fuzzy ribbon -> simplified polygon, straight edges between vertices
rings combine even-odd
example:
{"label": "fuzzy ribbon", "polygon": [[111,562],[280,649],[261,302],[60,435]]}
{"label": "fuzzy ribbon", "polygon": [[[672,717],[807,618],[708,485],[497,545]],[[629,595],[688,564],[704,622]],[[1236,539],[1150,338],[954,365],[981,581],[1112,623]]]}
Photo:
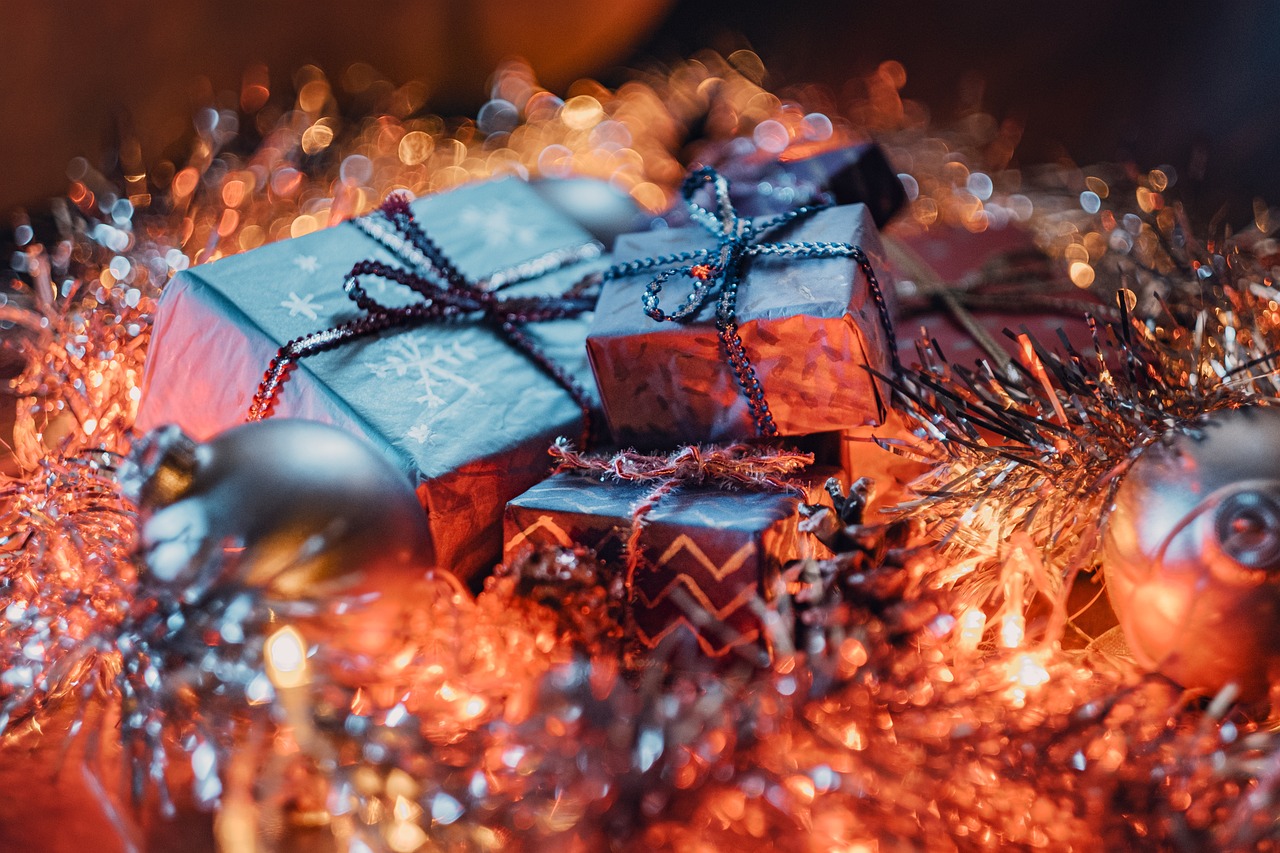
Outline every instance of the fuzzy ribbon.
{"label": "fuzzy ribbon", "polygon": [[631,528],[626,543],[626,590],[630,599],[634,575],[640,564],[640,539],[648,516],[664,497],[683,487],[713,487],[731,491],[759,491],[803,494],[804,490],[790,478],[814,463],[813,454],[742,443],[726,445],[689,445],[665,455],[645,455],[632,450],[625,450],[609,455],[590,455],[577,452],[569,441],[560,437],[548,451],[557,462],[555,473],[570,472],[592,475],[606,481],[639,483],[651,486],[651,490],[633,507]]}

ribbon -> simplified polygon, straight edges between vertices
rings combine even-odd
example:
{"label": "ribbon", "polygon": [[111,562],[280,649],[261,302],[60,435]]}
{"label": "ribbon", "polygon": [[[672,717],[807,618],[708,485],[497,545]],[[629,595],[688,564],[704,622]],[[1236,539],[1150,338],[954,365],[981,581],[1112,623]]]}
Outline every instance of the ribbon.
{"label": "ribbon", "polygon": [[[705,167],[689,174],[680,190],[693,220],[705,228],[717,241],[712,247],[633,261],[612,266],[602,276],[605,281],[657,270],[641,298],[646,315],[660,322],[689,322],[715,293],[716,297],[716,327],[726,359],[748,402],[758,436],[776,436],[778,431],[758,376],[739,335],[736,306],[739,288],[753,258],[764,255],[797,259],[852,258],[865,275],[885,335],[894,374],[900,370],[893,327],[888,307],[873,267],[861,248],[848,243],[811,241],[779,242],[769,240],[772,233],[805,220],[828,206],[822,205],[805,206],[758,222],[737,215],[730,199],[728,181],[711,167]],[[666,282],[675,277],[688,277],[693,287],[679,308],[667,314],[659,302]],[[698,190],[708,185],[712,188],[715,202],[713,211],[706,209],[694,199]]]}
{"label": "ribbon", "polygon": [[[381,207],[379,213],[394,231],[388,231],[374,220],[355,220],[360,227],[417,268],[417,272],[371,260],[358,261],[344,279],[343,291],[365,314],[356,319],[295,338],[280,348],[270,363],[252,401],[245,420],[254,421],[269,417],[282,387],[299,359],[392,329],[405,329],[469,317],[484,322],[565,390],[582,411],[584,445],[590,442],[592,425],[589,396],[579,383],[562,367],[551,360],[521,328],[528,323],[576,317],[595,308],[594,282],[589,276],[558,296],[499,298],[499,290],[600,254],[599,244],[558,250],[508,270],[501,270],[478,282],[467,279],[418,225],[404,196],[392,195]],[[419,301],[398,307],[385,306],[371,297],[361,283],[365,277],[375,277],[408,288],[420,297]]]}
{"label": "ribbon", "polygon": [[803,496],[804,490],[788,478],[813,463],[813,454],[739,443],[728,445],[687,446],[665,455],[643,455],[629,449],[609,456],[587,456],[577,452],[565,439],[557,439],[548,451],[557,461],[555,473],[572,472],[595,475],[605,479],[651,485],[651,489],[633,508],[632,524],[625,547],[626,559],[625,586],[630,599],[635,573],[639,567],[641,552],[639,541],[648,516],[663,498],[680,488],[690,486],[716,487],[728,490],[792,492]]}

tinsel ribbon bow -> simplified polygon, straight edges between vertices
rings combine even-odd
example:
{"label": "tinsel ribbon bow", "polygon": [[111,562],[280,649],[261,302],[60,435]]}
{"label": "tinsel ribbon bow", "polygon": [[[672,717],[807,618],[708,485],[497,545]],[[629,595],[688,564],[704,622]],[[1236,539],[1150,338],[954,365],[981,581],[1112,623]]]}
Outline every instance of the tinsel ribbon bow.
{"label": "tinsel ribbon bow", "polygon": [[[604,281],[659,270],[641,297],[645,313],[657,322],[689,322],[715,293],[716,297],[716,325],[725,357],[748,402],[758,436],[776,436],[778,431],[758,376],[739,335],[737,311],[738,292],[752,259],[762,255],[794,259],[853,258],[866,278],[884,332],[895,373],[898,368],[896,340],[888,307],[873,267],[861,248],[850,243],[813,241],[777,242],[768,239],[773,232],[801,222],[829,205],[804,206],[757,222],[737,215],[730,198],[728,181],[710,166],[689,173],[680,190],[692,219],[703,227],[716,239],[715,246],[618,264],[603,273]],[[686,276],[693,285],[680,307],[668,314],[660,305],[661,293],[668,280]],[[695,200],[696,192],[704,186],[711,186],[715,202],[710,211]]]}
{"label": "tinsel ribbon bow", "polygon": [[814,463],[814,454],[739,443],[728,445],[685,446],[665,455],[644,455],[628,449],[611,455],[584,455],[576,450],[562,437],[548,451],[557,461],[555,472],[577,472],[619,482],[641,483],[653,487],[633,508],[632,524],[626,544],[626,588],[629,596],[641,558],[640,539],[647,517],[664,497],[682,487],[699,486],[741,491],[805,492],[789,478]]}
{"label": "tinsel ribbon bow", "polygon": [[[589,444],[592,430],[590,400],[584,388],[561,366],[553,361],[522,328],[525,324],[575,317],[595,309],[594,281],[587,277],[560,295],[500,298],[497,291],[575,262],[599,255],[599,244],[555,251],[512,269],[501,270],[478,282],[464,276],[415,220],[405,196],[392,195],[378,211],[394,230],[394,238],[377,226],[356,219],[357,225],[402,257],[412,261],[422,273],[371,260],[358,261],[343,280],[344,293],[365,313],[356,319],[295,338],[280,348],[270,363],[250,405],[246,420],[255,421],[268,417],[289,374],[299,359],[392,329],[406,329],[470,317],[485,323],[565,390],[582,411],[582,442]],[[383,305],[369,295],[361,281],[370,276],[408,288],[421,298],[416,302],[396,307]]]}

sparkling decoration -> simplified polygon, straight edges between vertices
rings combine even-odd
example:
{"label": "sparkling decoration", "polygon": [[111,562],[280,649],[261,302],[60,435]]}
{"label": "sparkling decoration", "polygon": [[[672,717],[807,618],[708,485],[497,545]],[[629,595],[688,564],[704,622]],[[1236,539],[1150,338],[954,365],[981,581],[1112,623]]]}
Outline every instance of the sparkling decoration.
{"label": "sparkling decoration", "polygon": [[[1138,485],[1161,442],[1190,442],[1198,424],[1272,401],[1280,308],[1272,211],[1260,204],[1248,230],[1200,242],[1178,208],[1172,168],[1011,168],[1021,128],[974,110],[953,128],[931,128],[925,108],[902,97],[907,71],[890,61],[837,97],[812,87],[776,94],[763,88],[760,59],[743,50],[726,59],[709,54],[640,76],[615,91],[583,81],[563,99],[540,87],[527,66],[503,65],[478,118],[454,123],[420,112],[419,91],[361,74],[358,91],[335,92],[318,68],[304,69],[292,100],[251,74],[240,97],[201,105],[188,151],[144,167],[151,140],[121,139],[128,174],[106,175],[79,161],[66,201],[18,225],[0,312],[4,349],[19,354],[11,475],[0,481],[0,760],[12,766],[58,708],[71,713],[73,738],[125,745],[128,796],[155,790],[169,813],[171,787],[190,782],[195,805],[216,811],[215,838],[223,850],[329,847],[349,851],[612,849],[844,851],[1066,849],[1274,850],[1280,842],[1280,741],[1263,704],[1241,704],[1232,685],[1208,700],[1096,642],[1085,650],[1070,594],[1099,563],[1108,507]],[[1024,339],[1021,357],[993,366],[951,365],[925,340],[919,369],[889,378],[907,436],[881,435],[884,445],[930,463],[899,519],[868,511],[868,483],[808,519],[837,556],[787,567],[785,593],[757,606],[779,652],[768,667],[690,660],[671,648],[636,657],[621,630],[622,584],[578,551],[547,552],[499,570],[474,597],[443,571],[411,579],[375,601],[336,594],[281,597],[233,572],[186,598],[135,559],[140,521],[114,473],[127,451],[155,297],[174,271],[367,213],[394,190],[423,194],[494,175],[600,177],[653,214],[669,206],[692,155],[700,165],[834,147],[870,134],[883,143],[913,203],[899,229],[959,226],[975,232],[1015,223],[1030,230],[1068,280],[1117,315],[1097,328],[1098,352],[1049,351],[1051,343]],[[1214,510],[1234,554],[1266,553],[1265,500],[1225,499]],[[109,778],[94,789],[126,847],[139,842]],[[879,505],[900,498],[888,477],[874,483]],[[114,707],[120,727],[95,725]],[[177,496],[179,477],[156,494]]]}

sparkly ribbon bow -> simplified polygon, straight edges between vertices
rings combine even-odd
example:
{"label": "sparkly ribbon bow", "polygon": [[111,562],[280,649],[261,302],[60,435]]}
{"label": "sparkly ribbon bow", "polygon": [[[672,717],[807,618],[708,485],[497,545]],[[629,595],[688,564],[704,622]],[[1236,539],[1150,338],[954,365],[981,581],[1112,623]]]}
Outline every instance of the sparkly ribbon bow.
{"label": "sparkly ribbon bow", "polygon": [[[417,224],[404,197],[392,195],[380,208],[381,216],[393,227],[394,233],[385,232],[381,226],[366,220],[355,220],[358,226],[419,269],[420,273],[371,260],[358,261],[344,279],[343,291],[366,314],[353,320],[291,340],[280,348],[268,367],[252,401],[246,420],[255,421],[269,416],[288,374],[301,358],[394,328],[404,329],[471,316],[482,320],[564,389],[582,410],[584,444],[591,436],[590,401],[584,389],[564,368],[552,361],[521,328],[526,323],[568,318],[593,310],[596,296],[588,288],[594,283],[587,278],[561,295],[499,298],[495,292],[581,260],[599,256],[599,244],[555,251],[512,269],[502,270],[479,282],[467,279]],[[360,281],[369,275],[409,288],[422,298],[417,302],[397,307],[383,305],[370,296]]]}
{"label": "sparkly ribbon bow", "polygon": [[[680,189],[692,219],[717,238],[713,247],[616,264],[603,274],[604,281],[661,269],[646,288],[641,301],[646,314],[657,321],[686,322],[694,317],[714,291],[718,291],[716,325],[726,359],[748,401],[758,435],[775,436],[778,432],[760,382],[739,335],[736,308],[739,288],[752,258],[763,255],[796,259],[853,258],[866,278],[886,337],[891,363],[897,372],[896,341],[888,308],[872,265],[860,247],[848,243],[811,241],[789,242],[767,242],[770,233],[801,221],[828,207],[824,205],[806,206],[757,222],[737,215],[730,199],[728,181],[710,166],[690,173]],[[678,309],[668,314],[659,304],[665,282],[682,275],[691,279],[692,289]],[[714,210],[707,210],[694,199],[696,192],[705,185],[712,186],[715,200]]]}
{"label": "sparkly ribbon bow", "polygon": [[590,456],[577,452],[565,439],[557,439],[548,452],[557,460],[556,472],[577,472],[621,482],[643,483],[652,487],[634,508],[631,528],[625,548],[627,562],[625,584],[629,596],[640,559],[639,540],[648,515],[666,495],[686,486],[711,486],[727,490],[789,492],[803,494],[803,490],[788,478],[814,463],[814,455],[765,446],[756,446],[738,443],[729,445],[685,446],[667,455],[645,455],[629,450],[606,456]]}

